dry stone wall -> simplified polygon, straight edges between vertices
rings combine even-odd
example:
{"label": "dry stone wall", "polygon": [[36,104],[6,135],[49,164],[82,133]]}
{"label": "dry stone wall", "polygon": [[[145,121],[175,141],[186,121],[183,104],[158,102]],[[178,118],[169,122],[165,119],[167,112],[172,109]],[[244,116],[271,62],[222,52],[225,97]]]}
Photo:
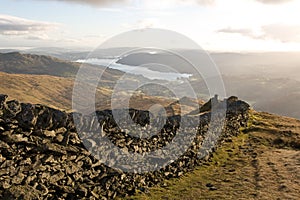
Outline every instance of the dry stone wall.
{"label": "dry stone wall", "polygon": [[[36,105],[25,103],[20,103],[16,100],[7,101],[7,95],[0,95],[0,199],[111,199],[117,196],[125,196],[133,194],[138,190],[146,191],[148,187],[161,183],[166,179],[180,176],[209,159],[215,149],[219,147],[224,139],[239,134],[240,126],[245,126],[248,118],[249,104],[232,97],[219,103],[215,108],[227,106],[226,117],[226,123],[222,128],[220,137],[211,134],[207,144],[203,144],[205,136],[210,127],[212,133],[217,132],[210,124],[211,111],[201,115],[181,117],[177,116],[167,117],[165,125],[159,130],[149,125],[151,114],[147,111],[131,110],[118,110],[119,113],[128,112],[135,123],[140,124],[143,131],[149,132],[150,137],[135,137],[118,127],[110,110],[99,111],[88,116],[83,116],[78,113],[68,113],[41,105]],[[159,170],[146,173],[137,173],[123,172],[107,166],[92,156],[87,149],[95,149],[100,148],[96,143],[97,137],[86,135],[80,136],[74,123],[75,116],[81,130],[98,130],[105,134],[113,144],[130,152],[144,153],[159,149],[171,142],[180,128],[180,120],[186,120],[192,124],[184,129],[187,134],[192,131],[196,131],[196,136],[186,152],[173,162]],[[83,145],[82,140],[91,141]],[[195,121],[199,123],[194,127]],[[139,130],[137,130],[135,134],[139,134]]]}

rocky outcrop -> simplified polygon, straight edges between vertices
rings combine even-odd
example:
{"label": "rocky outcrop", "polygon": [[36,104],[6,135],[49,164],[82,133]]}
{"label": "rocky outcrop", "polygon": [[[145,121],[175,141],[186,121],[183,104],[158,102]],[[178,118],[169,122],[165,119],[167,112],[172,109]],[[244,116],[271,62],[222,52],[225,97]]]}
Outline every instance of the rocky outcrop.
{"label": "rocky outcrop", "polygon": [[[238,134],[240,126],[245,126],[248,118],[249,104],[234,98],[217,103],[215,113],[227,107],[225,124],[221,128],[221,136],[215,135],[221,127],[212,125],[210,121],[212,113],[207,112],[199,116],[173,116],[161,119],[157,117],[153,123],[150,112],[131,109],[113,111],[120,113],[129,113],[129,117],[138,125],[135,134],[118,126],[127,124],[125,118],[117,121],[113,118],[113,112],[109,110],[99,111],[88,116],[83,116],[78,113],[68,113],[47,107],[43,105],[35,105],[14,101],[7,101],[7,95],[0,95],[0,199],[7,199],[111,199],[117,196],[124,196],[132,194],[139,190],[144,191],[149,187],[160,183],[167,178],[178,177],[209,159],[213,151],[221,144],[224,139]],[[127,151],[141,154],[157,150],[169,144],[180,130],[185,133],[188,138],[189,133],[194,132],[195,136],[187,150],[175,160],[159,170],[143,173],[135,173],[123,171],[109,167],[94,157],[90,149],[100,152],[98,148],[106,148],[97,145],[97,137],[86,134],[79,134],[78,129],[85,132],[97,130],[103,134],[115,145]],[[156,128],[155,123],[164,122],[162,128]],[[140,132],[152,133],[141,138]],[[218,123],[219,118],[217,113],[214,123]],[[181,122],[191,125],[183,127]],[[76,127],[74,121],[79,122]],[[207,139],[207,132],[211,133]]]}

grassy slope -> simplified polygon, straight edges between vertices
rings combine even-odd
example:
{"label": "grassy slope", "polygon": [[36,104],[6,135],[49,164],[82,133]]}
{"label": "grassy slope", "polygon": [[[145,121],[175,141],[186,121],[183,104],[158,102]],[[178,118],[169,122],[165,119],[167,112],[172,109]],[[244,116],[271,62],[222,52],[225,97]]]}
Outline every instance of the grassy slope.
{"label": "grassy slope", "polygon": [[[9,99],[16,99],[22,102],[37,104],[44,104],[48,106],[68,111],[72,109],[72,96],[74,80],[75,79],[54,76],[44,75],[15,74],[11,74],[0,72],[0,78],[1,82],[0,87],[0,94],[7,94],[9,97]],[[99,99],[103,99],[111,94],[111,92],[108,88],[99,87],[99,90],[97,91],[97,95]]]}
{"label": "grassy slope", "polygon": [[71,103],[70,101],[71,97],[71,93],[73,85],[73,81],[71,79],[59,77],[44,75],[35,75],[13,74],[9,74],[0,72],[0,78],[1,82],[0,89],[0,93],[9,95],[9,99],[16,99],[23,102],[45,104],[50,106],[67,110],[71,108]]}
{"label": "grassy slope", "polygon": [[[61,77],[46,75],[15,74],[0,72],[0,78],[1,82],[0,87],[0,94],[7,94],[10,99],[16,99],[22,102],[37,104],[44,104],[48,106],[68,111],[72,110],[72,96],[74,79],[70,78]],[[174,103],[175,99],[167,99],[164,97],[140,95],[131,97],[130,102],[130,107],[138,109],[148,109],[155,104],[159,104],[165,107],[172,103],[172,108],[177,112],[179,112],[178,104]],[[107,87],[99,87],[96,93],[96,101],[97,109],[110,109],[110,102],[112,91]],[[196,108],[186,102],[186,106],[183,102],[183,108],[182,113],[188,113]],[[120,103],[118,105],[120,109],[125,107],[124,95],[119,97],[118,98]]]}
{"label": "grassy slope", "polygon": [[215,152],[211,161],[178,179],[167,180],[160,186],[154,187],[145,193],[140,193],[127,199],[213,199],[298,199],[300,192],[300,121],[295,119],[273,115],[266,113],[253,112],[248,129],[242,130],[242,134],[227,141]]}
{"label": "grassy slope", "polygon": [[0,71],[9,73],[30,74],[38,74],[51,75],[65,77],[70,77],[75,76],[81,64],[61,60],[53,57],[47,56],[36,55],[28,54],[23,54],[16,52],[11,53],[3,53],[5,54],[0,53]]}

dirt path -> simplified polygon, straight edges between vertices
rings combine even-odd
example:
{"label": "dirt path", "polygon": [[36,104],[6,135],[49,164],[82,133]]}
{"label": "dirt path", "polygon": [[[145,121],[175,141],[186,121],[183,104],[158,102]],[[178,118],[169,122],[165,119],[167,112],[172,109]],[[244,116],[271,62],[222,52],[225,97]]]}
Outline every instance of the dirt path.
{"label": "dirt path", "polygon": [[258,156],[257,161],[257,173],[258,175],[257,180],[257,184],[259,187],[257,193],[259,199],[274,199],[274,197],[278,197],[280,199],[300,199],[300,151],[290,150],[278,149],[276,150],[269,150],[265,152]]}

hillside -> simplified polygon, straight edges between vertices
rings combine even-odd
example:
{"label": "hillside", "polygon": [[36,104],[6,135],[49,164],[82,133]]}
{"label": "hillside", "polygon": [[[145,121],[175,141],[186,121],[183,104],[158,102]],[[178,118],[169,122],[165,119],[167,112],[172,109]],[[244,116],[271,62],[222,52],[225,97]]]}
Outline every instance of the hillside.
{"label": "hillside", "polygon": [[80,67],[80,63],[75,63],[63,61],[53,57],[41,55],[26,54],[22,54],[17,52],[13,52],[9,53],[0,53],[0,71],[9,73],[26,74],[37,74],[50,75],[66,77],[71,77],[75,75]]}
{"label": "hillside", "polygon": [[0,72],[0,77],[1,81],[0,88],[0,93],[9,94],[10,98],[14,99],[18,99],[21,101],[39,104],[44,104],[58,108],[62,109],[67,110],[71,109],[71,95],[73,84],[73,80],[69,78],[58,77],[46,75],[40,75],[18,74],[11,74]]}
{"label": "hillside", "polygon": [[[24,102],[35,104],[42,104],[63,110],[72,111],[72,96],[74,81],[74,79],[70,78],[61,77],[45,75],[17,74],[12,74],[0,72],[0,78],[1,82],[0,87],[0,93],[8,94],[10,99],[17,99]],[[178,110],[178,103],[174,103],[175,99],[171,99],[160,96],[152,96],[144,94],[136,94],[130,98],[130,107],[132,108],[146,110],[155,104],[159,104],[165,107],[169,107],[175,110]],[[107,81],[99,86],[96,92],[97,97],[96,100],[96,107],[101,110],[106,109],[110,109],[112,89],[108,86],[115,83],[112,81]],[[191,106],[189,100],[181,103],[187,113],[195,108]],[[128,105],[124,104],[122,99],[127,98],[125,93],[119,96],[118,95],[119,101],[118,108],[123,108]]]}
{"label": "hillside", "polygon": [[155,187],[128,199],[187,199],[187,200],[200,199],[298,199],[300,191],[300,167],[300,121],[295,119],[270,114],[263,112],[252,111],[251,117],[247,128],[242,130],[242,133],[236,137],[229,138],[223,143],[222,147],[216,151],[210,161],[199,167],[192,172],[178,179],[171,179],[166,181],[159,187]]}
{"label": "hillside", "polygon": [[[25,54],[17,52],[10,52],[8,53],[0,53],[0,71],[12,74],[25,74],[44,75],[48,75],[61,77],[74,78],[76,75],[81,65],[81,63],[67,61],[59,59],[54,57],[42,55],[29,54]],[[101,79],[112,81],[118,80],[117,78],[123,75],[125,73],[118,70],[113,69],[109,68],[105,69],[104,67],[84,64],[91,74],[97,70],[104,71]],[[135,77],[136,79],[141,78],[139,77]]]}

